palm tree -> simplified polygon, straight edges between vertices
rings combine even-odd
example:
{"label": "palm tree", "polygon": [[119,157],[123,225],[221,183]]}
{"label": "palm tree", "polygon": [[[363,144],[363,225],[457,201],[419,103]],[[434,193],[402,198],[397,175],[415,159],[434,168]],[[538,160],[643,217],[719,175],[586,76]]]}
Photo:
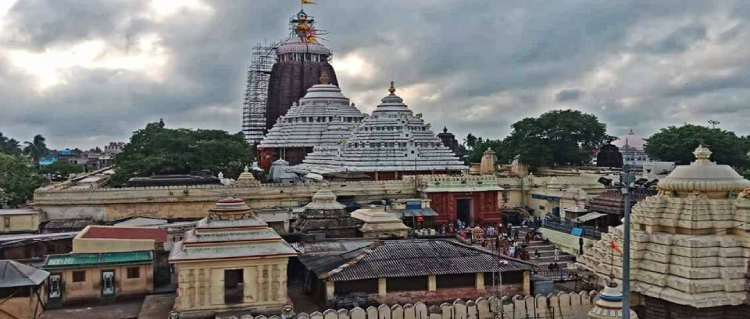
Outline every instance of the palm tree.
{"label": "palm tree", "polygon": [[21,151],[20,146],[18,141],[12,138],[9,138],[5,136],[0,131],[0,152],[12,155],[15,155],[20,154]]}
{"label": "palm tree", "polygon": [[34,137],[32,142],[26,141],[25,144],[26,145],[23,150],[23,153],[31,157],[38,166],[39,164],[39,160],[45,156],[49,154],[49,150],[46,146],[46,139],[41,135],[39,134]]}

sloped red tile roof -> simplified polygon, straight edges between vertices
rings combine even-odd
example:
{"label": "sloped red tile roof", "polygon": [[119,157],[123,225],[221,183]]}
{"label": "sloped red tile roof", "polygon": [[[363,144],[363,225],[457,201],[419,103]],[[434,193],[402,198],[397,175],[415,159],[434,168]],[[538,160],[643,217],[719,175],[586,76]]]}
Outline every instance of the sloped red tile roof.
{"label": "sloped red tile roof", "polygon": [[91,238],[114,239],[152,239],[158,242],[166,242],[167,238],[167,231],[163,229],[142,228],[136,227],[90,227],[88,231],[81,238]]}

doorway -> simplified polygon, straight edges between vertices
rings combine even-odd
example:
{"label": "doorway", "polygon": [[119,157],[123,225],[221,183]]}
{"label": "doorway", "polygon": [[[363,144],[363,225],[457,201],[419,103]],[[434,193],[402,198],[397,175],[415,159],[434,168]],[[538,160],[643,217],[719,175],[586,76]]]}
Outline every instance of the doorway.
{"label": "doorway", "polygon": [[461,221],[464,226],[472,226],[472,198],[462,198],[456,200],[457,214],[457,219]]}
{"label": "doorway", "polygon": [[102,297],[110,297],[115,295],[115,275],[114,270],[102,270],[101,275],[102,284],[101,287],[101,293]]}
{"label": "doorway", "polygon": [[224,299],[226,304],[240,303],[243,302],[244,286],[243,269],[233,269],[229,270],[224,270]]}

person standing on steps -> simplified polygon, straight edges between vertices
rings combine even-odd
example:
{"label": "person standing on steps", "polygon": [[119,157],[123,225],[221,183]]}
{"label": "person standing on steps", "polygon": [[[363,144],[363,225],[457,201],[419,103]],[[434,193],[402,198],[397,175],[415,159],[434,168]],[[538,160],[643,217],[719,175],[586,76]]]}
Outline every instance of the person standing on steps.
{"label": "person standing on steps", "polygon": [[554,251],[554,259],[555,263],[559,261],[559,249],[556,248]]}
{"label": "person standing on steps", "polygon": [[582,236],[580,236],[579,239],[579,255],[583,255],[584,253],[583,248],[584,244],[584,240]]}

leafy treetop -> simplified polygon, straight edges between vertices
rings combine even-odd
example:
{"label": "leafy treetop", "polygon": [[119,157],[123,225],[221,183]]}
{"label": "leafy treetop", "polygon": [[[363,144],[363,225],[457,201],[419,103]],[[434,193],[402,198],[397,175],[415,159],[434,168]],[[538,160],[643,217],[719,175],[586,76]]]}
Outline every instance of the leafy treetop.
{"label": "leafy treetop", "polygon": [[679,165],[686,165],[694,160],[693,151],[701,143],[712,150],[712,160],[718,163],[746,169],[750,167],[750,162],[747,155],[750,150],[750,137],[738,137],[734,132],[723,130],[719,128],[712,128],[696,125],[686,124],[680,127],[672,126],[663,128],[657,133],[648,138],[644,149],[649,158],[673,162]]}
{"label": "leafy treetop", "polygon": [[252,160],[251,150],[241,133],[235,134],[230,134],[225,131],[215,130],[170,129],[164,127],[163,122],[149,124],[143,129],[136,131],[121,153],[116,156],[115,174],[112,180],[115,185],[121,185],[131,177],[140,176],[149,176],[157,174],[188,174],[195,171],[210,170],[214,175],[222,171],[226,177],[236,178],[243,171],[243,167],[250,164]]}

